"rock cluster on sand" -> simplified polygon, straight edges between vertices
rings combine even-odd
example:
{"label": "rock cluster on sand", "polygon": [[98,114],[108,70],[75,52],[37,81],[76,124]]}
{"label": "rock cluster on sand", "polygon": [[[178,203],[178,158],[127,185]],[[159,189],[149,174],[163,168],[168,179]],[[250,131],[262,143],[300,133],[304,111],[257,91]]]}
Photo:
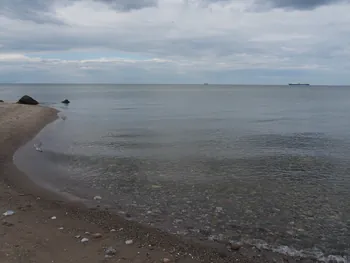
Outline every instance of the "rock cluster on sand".
{"label": "rock cluster on sand", "polygon": [[16,103],[21,104],[31,105],[35,105],[39,104],[38,101],[37,101],[31,97],[27,95],[25,95]]}

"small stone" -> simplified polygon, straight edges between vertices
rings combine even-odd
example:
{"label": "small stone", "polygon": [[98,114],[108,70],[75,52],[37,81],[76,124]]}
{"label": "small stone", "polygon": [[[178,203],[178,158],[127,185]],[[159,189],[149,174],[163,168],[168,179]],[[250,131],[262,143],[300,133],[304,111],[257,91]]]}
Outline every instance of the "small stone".
{"label": "small stone", "polygon": [[57,229],[62,230],[65,229],[63,228],[65,227],[61,227]]}
{"label": "small stone", "polygon": [[92,199],[97,200],[102,200],[102,197],[100,196],[96,196]]}
{"label": "small stone", "polygon": [[91,233],[89,232],[85,232],[86,235],[89,235]]}
{"label": "small stone", "polygon": [[52,216],[51,219],[52,220],[56,220],[58,218],[56,216]]}
{"label": "small stone", "polygon": [[108,256],[112,256],[116,255],[117,251],[112,247],[109,247],[105,250],[105,254]]}
{"label": "small stone", "polygon": [[216,207],[215,211],[217,212],[215,213],[222,213],[223,212],[223,208],[221,207]]}
{"label": "small stone", "polygon": [[168,258],[164,258],[163,261],[163,263],[168,263],[172,261]]}
{"label": "small stone", "polygon": [[15,214],[15,212],[13,210],[9,210],[4,213],[2,214],[5,216],[11,216]]}
{"label": "small stone", "polygon": [[242,247],[242,244],[236,243],[231,243],[230,246],[231,250],[237,251],[241,249],[240,248]]}
{"label": "small stone", "polygon": [[96,233],[92,235],[92,237],[97,238],[95,239],[100,238],[102,237],[102,234],[100,233]]}
{"label": "small stone", "polygon": [[110,232],[116,232],[116,230],[115,229],[111,229]]}
{"label": "small stone", "polygon": [[286,232],[287,234],[293,236],[294,235],[293,231],[290,230]]}
{"label": "small stone", "polygon": [[127,245],[132,245],[133,244],[133,240],[126,240],[125,243]]}
{"label": "small stone", "polygon": [[208,240],[210,241],[214,241],[215,240],[215,236],[214,235],[210,235],[209,237],[208,235]]}
{"label": "small stone", "polygon": [[82,240],[81,238],[81,243],[86,243],[90,240],[87,238],[83,238]]}
{"label": "small stone", "polygon": [[80,235],[76,235],[75,238],[79,239],[81,236]]}

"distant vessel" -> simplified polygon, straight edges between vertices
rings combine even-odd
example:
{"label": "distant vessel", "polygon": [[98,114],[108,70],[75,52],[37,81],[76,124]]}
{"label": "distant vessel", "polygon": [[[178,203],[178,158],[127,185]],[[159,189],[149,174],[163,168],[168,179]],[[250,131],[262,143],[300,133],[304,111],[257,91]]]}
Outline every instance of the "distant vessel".
{"label": "distant vessel", "polygon": [[310,84],[306,83],[289,83],[289,86],[310,86]]}

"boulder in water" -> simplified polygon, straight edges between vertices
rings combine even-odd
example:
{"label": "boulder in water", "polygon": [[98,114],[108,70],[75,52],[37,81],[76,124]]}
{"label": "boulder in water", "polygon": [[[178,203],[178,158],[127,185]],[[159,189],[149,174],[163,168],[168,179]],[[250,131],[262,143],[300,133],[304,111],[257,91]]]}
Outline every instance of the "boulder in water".
{"label": "boulder in water", "polygon": [[31,105],[35,105],[39,104],[38,101],[37,101],[31,97],[27,95],[25,95],[16,103],[21,104]]}
{"label": "boulder in water", "polygon": [[66,99],[61,102],[61,103],[65,104],[69,104],[71,102],[67,99]]}

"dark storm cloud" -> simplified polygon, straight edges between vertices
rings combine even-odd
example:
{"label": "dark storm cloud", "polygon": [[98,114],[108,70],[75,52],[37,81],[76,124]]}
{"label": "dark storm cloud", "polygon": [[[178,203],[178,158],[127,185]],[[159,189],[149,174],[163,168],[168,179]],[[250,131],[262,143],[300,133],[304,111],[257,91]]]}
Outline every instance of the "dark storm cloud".
{"label": "dark storm cloud", "polygon": [[[50,23],[58,24],[62,24],[62,22],[54,16],[52,6],[55,0],[0,0],[0,15],[14,19],[25,20],[34,22],[39,24]],[[100,2],[106,4],[111,8],[117,10],[126,12],[155,6],[157,5],[157,0],[93,0],[96,2]],[[55,1],[58,3],[62,3],[71,4],[78,1],[83,1],[81,0],[65,0],[61,1]]]}
{"label": "dark storm cloud", "polygon": [[[255,0],[258,5],[266,6],[274,8],[297,9],[295,10],[307,10],[314,9],[321,6],[339,3],[342,2],[349,2],[349,0]],[[212,1],[216,1],[218,0],[214,0]]]}

